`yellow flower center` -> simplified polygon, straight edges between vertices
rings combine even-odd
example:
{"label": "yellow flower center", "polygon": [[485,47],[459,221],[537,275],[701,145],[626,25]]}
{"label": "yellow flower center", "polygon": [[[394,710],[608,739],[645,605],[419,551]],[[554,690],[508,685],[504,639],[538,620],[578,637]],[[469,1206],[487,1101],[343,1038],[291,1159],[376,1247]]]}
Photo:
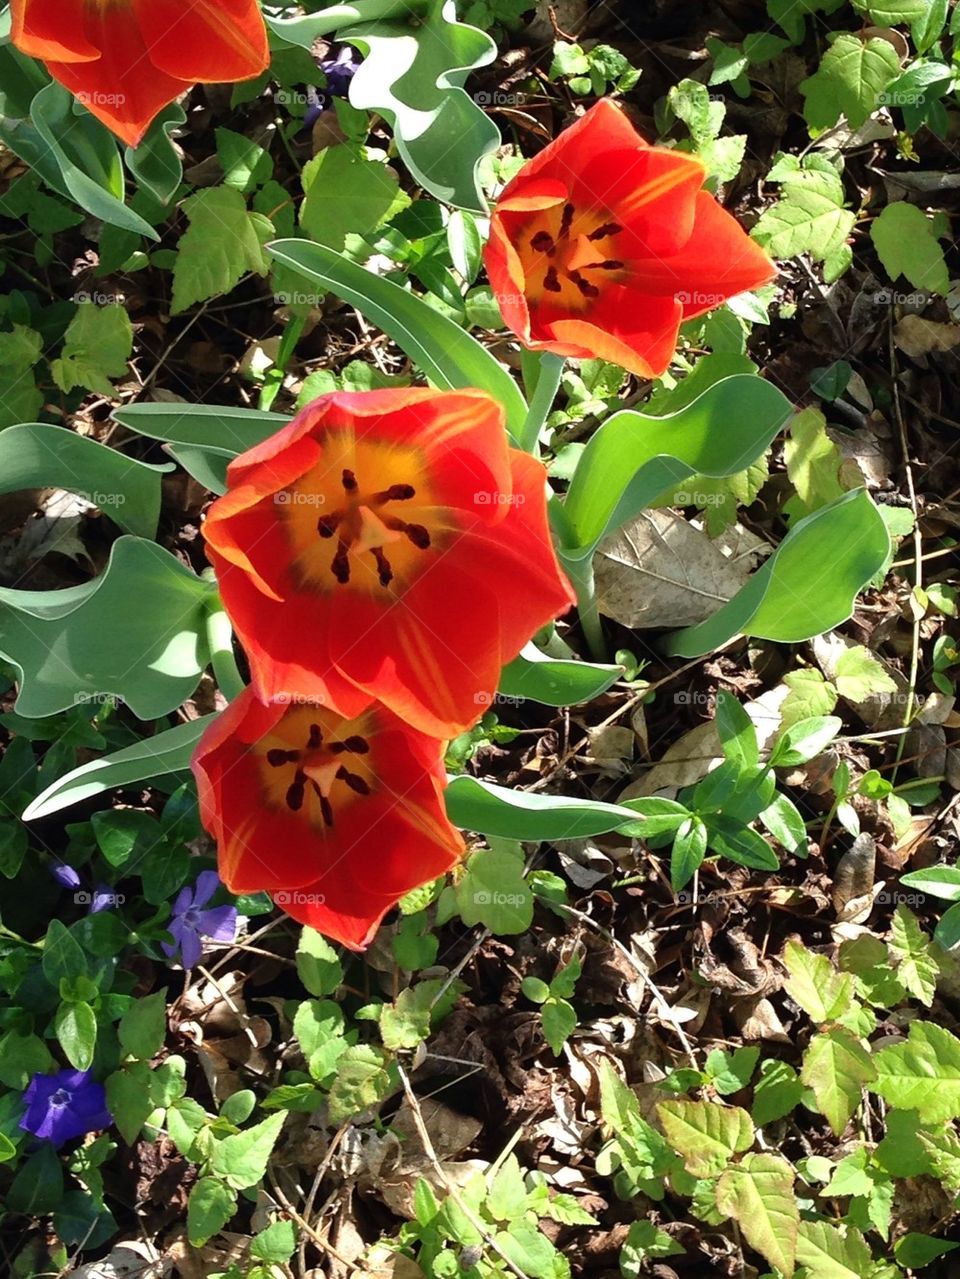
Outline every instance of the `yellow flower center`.
{"label": "yellow flower center", "polygon": [[350,430],[331,431],[322,436],[323,459],[293,486],[276,494],[275,501],[293,552],[294,570],[303,585],[328,593],[347,586],[369,593],[403,590],[454,530],[450,510],[437,506],[420,451],[415,448],[357,439]]}
{"label": "yellow flower center", "polygon": [[522,231],[518,247],[525,274],[528,295],[532,304],[547,303],[559,309],[575,312],[587,311],[600,296],[604,287],[613,282],[621,282],[627,277],[627,264],[616,255],[616,239],[623,229],[606,210],[593,208],[580,211],[568,200],[536,214]]}
{"label": "yellow flower center", "polygon": [[348,722],[314,704],[291,708],[270,734],[250,748],[259,761],[264,800],[268,808],[301,813],[312,826],[322,829],[335,827],[335,814],[360,797],[371,794],[374,788],[374,775],[369,758],[369,742],[364,734],[362,721]]}

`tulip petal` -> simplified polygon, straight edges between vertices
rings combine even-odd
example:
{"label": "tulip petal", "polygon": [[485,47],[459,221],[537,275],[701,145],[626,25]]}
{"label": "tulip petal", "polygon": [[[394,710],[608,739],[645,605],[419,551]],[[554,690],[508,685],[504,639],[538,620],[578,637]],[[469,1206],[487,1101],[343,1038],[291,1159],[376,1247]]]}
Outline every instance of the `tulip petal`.
{"label": "tulip petal", "polygon": [[736,219],[707,192],[701,192],[697,199],[695,228],[686,245],[675,254],[660,260],[648,260],[638,265],[640,287],[651,292],[674,295],[682,302],[684,320],[696,317],[720,305],[728,298],[770,282],[776,275],[776,267],[757,243],[744,233]]}
{"label": "tulip petal", "polygon": [[131,0],[154,65],[170,75],[203,83],[229,82],[249,79],[259,75],[269,66],[269,52],[265,25],[256,0]]}
{"label": "tulip petal", "polygon": [[11,36],[14,46],[29,56],[47,61],[64,62],[83,62],[100,58],[100,47],[89,40],[86,28],[89,8],[87,0],[12,0],[11,7],[12,26]]}
{"label": "tulip petal", "polygon": [[51,75],[68,89],[94,115],[130,146],[137,146],[154,118],[166,106],[191,87],[191,81],[170,76],[153,65],[135,16],[127,7],[112,7],[108,13],[99,9],[88,18],[87,31],[92,41],[102,52],[96,61],[67,63],[51,61],[47,65]]}
{"label": "tulip petal", "polygon": [[[333,801],[332,824],[312,825],[304,811],[270,805],[263,781],[264,758],[250,749],[265,735],[277,733],[286,714],[301,715],[302,708],[264,707],[247,688],[206,732],[191,762],[200,788],[202,821],[217,841],[221,876],[232,892],[269,891],[284,911],[356,949],[366,944],[385,914],[405,893],[449,870],[463,854],[463,839],[448,821],[443,804],[442,742],[426,738],[381,706],[353,721],[334,721],[339,740],[360,733],[369,749],[362,754],[372,780],[369,793],[349,795],[350,802]],[[318,707],[316,713],[331,730],[330,711]]]}

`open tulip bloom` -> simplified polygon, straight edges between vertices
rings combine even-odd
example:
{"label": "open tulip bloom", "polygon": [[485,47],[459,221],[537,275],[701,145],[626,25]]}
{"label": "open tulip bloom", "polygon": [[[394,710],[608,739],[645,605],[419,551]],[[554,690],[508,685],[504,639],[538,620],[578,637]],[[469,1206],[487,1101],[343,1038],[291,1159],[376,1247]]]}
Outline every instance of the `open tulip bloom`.
{"label": "open tulip bloom", "polygon": [[647,145],[617,106],[603,99],[533,159],[506,186],[493,211],[485,264],[505,321],[527,347],[575,358],[603,358],[646,378],[663,375],[675,352],[680,324],[722,304],[727,298],[770,282],[776,269],[763,251],[703,187],[707,172],[699,160],[675,150]]}
{"label": "open tulip bloom", "polygon": [[249,657],[254,689],[263,701],[310,698],[353,718],[377,699],[422,732],[441,738],[453,737],[478,719],[498,685],[502,666],[515,657],[538,629],[567,610],[575,598],[556,560],[548,525],[546,475],[541,462],[507,445],[502,408],[484,391],[390,390],[326,395],[307,406],[287,427],[230,463],[227,493],[211,506],[205,525],[208,553],[216,571],[225,608]]}
{"label": "open tulip bloom", "polygon": [[43,60],[49,73],[127,144],[136,147],[156,115],[196,83],[233,82],[257,77],[270,65],[266,31],[257,0],[12,0],[12,41],[25,54]]}
{"label": "open tulip bloom", "polygon": [[267,891],[290,916],[357,950],[371,939],[385,913],[407,892],[444,874],[462,857],[463,839],[447,818],[444,806],[443,743],[420,733],[379,703],[350,720],[323,706],[307,704],[264,705],[248,687],[208,728],[193,757],[203,823],[217,841],[221,879],[234,892]]}

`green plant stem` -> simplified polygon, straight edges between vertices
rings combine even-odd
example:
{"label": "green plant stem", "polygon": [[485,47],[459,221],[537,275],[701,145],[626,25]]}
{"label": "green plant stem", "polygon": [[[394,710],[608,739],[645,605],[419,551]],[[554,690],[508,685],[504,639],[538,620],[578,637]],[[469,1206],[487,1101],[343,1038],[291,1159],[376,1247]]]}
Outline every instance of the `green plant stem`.
{"label": "green plant stem", "polygon": [[43,942],[31,942],[22,937],[2,924],[0,924],[0,937],[7,939],[27,948],[38,951],[43,949]]}
{"label": "green plant stem", "polygon": [[591,554],[579,559],[569,559],[564,557],[561,550],[561,562],[576,592],[578,616],[592,659],[604,663],[608,661],[608,649],[597,604]]}
{"label": "green plant stem", "polygon": [[547,417],[554,403],[565,365],[565,358],[545,352],[536,363],[537,373],[535,384],[532,390],[527,386],[529,405],[528,413],[521,432],[520,445],[524,450],[537,456],[539,449],[539,438]]}
{"label": "green plant stem", "polygon": [[212,667],[219,689],[228,701],[234,700],[243,690],[245,685],[239,671],[233,649],[233,631],[219,595],[211,598],[207,606],[206,625],[206,632]]}

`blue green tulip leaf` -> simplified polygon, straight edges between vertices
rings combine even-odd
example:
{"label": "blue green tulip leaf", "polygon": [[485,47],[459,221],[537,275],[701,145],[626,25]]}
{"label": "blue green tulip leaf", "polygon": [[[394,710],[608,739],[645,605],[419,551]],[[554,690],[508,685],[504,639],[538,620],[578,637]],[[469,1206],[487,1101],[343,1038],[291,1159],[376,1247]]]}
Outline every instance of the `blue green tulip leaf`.
{"label": "blue green tulip leaf", "polygon": [[204,731],[217,715],[208,715],[167,729],[106,756],[86,762],[55,781],[33,800],[23,814],[23,821],[36,820],[116,788],[188,772],[192,754]]}
{"label": "blue green tulip leaf", "polygon": [[154,719],[175,709],[192,694],[209,659],[206,635],[207,607],[216,587],[187,570],[174,556],[151,541],[124,535],[114,543],[107,566],[101,576],[79,586],[50,591],[0,590],[0,654],[17,667],[20,690],[15,710],[25,717],[45,717],[97,698],[112,696],[124,701],[139,719]]}
{"label": "blue green tulip leaf", "polygon": [[33,423],[10,426],[0,433],[0,494],[31,488],[58,487],[82,497],[99,507],[123,530],[133,535],[151,538],[156,534],[161,502],[161,475],[173,469],[171,464],[155,466],[132,459],[91,439],[57,426]]}
{"label": "blue green tulip leaf", "polygon": [[891,543],[885,522],[864,488],[848,492],[795,524],[778,548],[733,598],[705,622],[673,633],[666,646],[668,653],[690,659],[718,649],[738,634],[785,643],[798,643],[837,627],[851,616],[857,595],[887,562]]}

